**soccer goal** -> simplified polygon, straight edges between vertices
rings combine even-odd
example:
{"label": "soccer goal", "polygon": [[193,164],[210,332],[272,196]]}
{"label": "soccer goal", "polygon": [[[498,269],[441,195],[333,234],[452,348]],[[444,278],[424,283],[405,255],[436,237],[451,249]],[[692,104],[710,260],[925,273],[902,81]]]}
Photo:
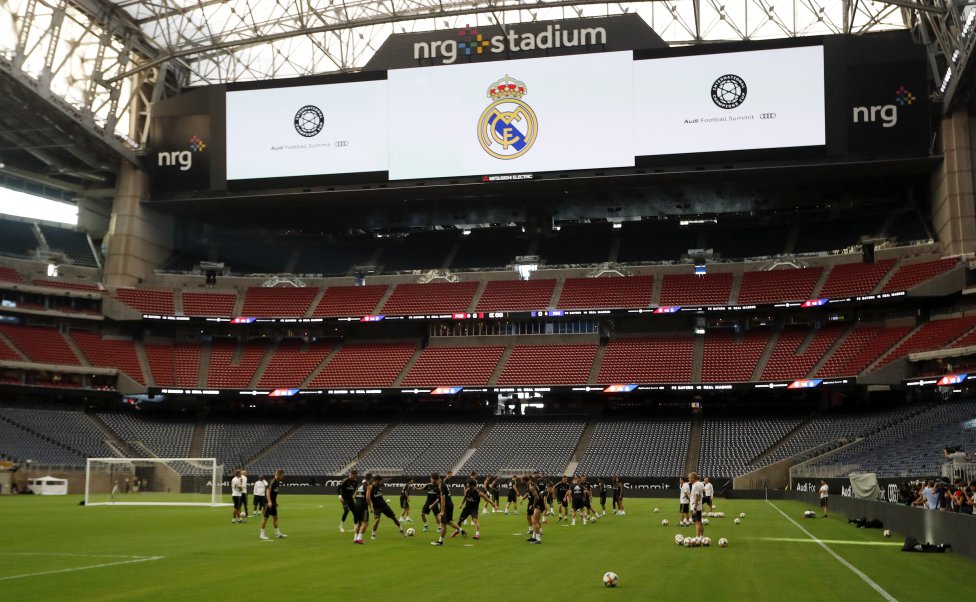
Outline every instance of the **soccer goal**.
{"label": "soccer goal", "polygon": [[223,466],[218,464],[215,458],[88,458],[86,464],[85,505],[142,505],[171,506],[230,506],[226,503],[221,503],[221,490],[223,478]]}

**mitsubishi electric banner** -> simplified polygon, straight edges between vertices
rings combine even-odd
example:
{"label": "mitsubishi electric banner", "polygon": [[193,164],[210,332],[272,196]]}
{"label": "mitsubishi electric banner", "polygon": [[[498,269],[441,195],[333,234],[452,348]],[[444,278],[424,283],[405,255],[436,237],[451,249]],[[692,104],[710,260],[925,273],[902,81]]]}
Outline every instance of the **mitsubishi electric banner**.
{"label": "mitsubishi electric banner", "polygon": [[389,72],[390,180],[633,166],[633,58],[631,52],[621,52],[510,61],[504,64],[490,63],[397,70]]}
{"label": "mitsubishi electric banner", "polygon": [[634,65],[636,155],[659,155],[825,145],[824,51],[821,45],[805,47],[689,56],[636,61]]}

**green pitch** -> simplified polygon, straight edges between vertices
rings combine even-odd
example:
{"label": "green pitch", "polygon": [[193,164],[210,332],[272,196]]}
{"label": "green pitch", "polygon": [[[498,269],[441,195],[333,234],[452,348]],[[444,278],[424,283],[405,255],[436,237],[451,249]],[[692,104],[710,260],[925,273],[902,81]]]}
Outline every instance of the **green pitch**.
{"label": "green pitch", "polygon": [[[676,526],[675,500],[627,500],[627,516],[607,516],[594,525],[567,527],[551,518],[545,527],[542,546],[525,543],[525,516],[482,515],[482,540],[448,539],[442,549],[430,545],[434,533],[422,533],[419,517],[412,524],[418,535],[404,540],[384,517],[377,540],[353,546],[351,533],[339,534],[339,505],[335,497],[281,495],[281,526],[288,539],[263,542],[258,540],[258,520],[249,519],[245,525],[231,524],[230,508],[80,507],[77,496],[47,498],[24,496],[0,498],[4,526],[0,548],[0,596],[6,600],[302,600],[371,599],[412,600],[504,599],[561,600],[762,600],[884,600],[883,596],[764,501],[719,501],[726,518],[712,520],[705,533],[715,541],[724,536],[730,540],[729,548],[678,548],[673,535],[692,531]],[[903,554],[898,536],[885,540],[880,530],[858,530],[846,524],[846,517],[802,520],[803,503],[774,502],[781,509],[896,600],[963,599],[969,594],[976,563],[953,554]],[[610,591],[601,584],[604,571],[617,572],[621,585]],[[731,520],[742,511],[747,515],[737,527]],[[668,517],[671,527],[659,524]]]}

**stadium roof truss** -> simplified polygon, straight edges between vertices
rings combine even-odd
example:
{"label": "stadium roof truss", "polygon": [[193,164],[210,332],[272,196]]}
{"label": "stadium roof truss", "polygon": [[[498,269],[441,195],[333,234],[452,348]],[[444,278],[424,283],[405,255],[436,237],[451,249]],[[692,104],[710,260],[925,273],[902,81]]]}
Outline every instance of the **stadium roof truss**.
{"label": "stadium roof truss", "polygon": [[[55,182],[98,179],[105,165],[98,151],[106,148],[133,162],[147,140],[149,108],[154,100],[170,96],[189,86],[360,70],[390,34],[457,28],[467,25],[503,27],[523,22],[638,13],[668,44],[679,45],[914,28],[918,40],[929,45],[933,74],[955,71],[942,91],[950,99],[966,66],[973,36],[968,35],[970,8],[956,0],[648,0],[641,2],[610,2],[590,0],[296,0],[0,0],[0,98],[0,103],[19,104],[19,109],[0,104],[0,114],[21,115],[22,121],[0,119],[0,160],[7,149],[25,147],[36,129],[49,136],[45,143],[28,149],[33,158],[50,165]],[[92,140],[84,145],[57,135],[70,127],[81,127]],[[50,128],[29,122],[37,99],[43,102]]]}

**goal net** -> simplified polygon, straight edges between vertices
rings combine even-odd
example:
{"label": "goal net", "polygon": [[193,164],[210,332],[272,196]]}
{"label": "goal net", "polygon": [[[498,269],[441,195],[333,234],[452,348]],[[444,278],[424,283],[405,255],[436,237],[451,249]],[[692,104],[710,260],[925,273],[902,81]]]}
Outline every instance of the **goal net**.
{"label": "goal net", "polygon": [[146,505],[225,506],[230,504],[222,503],[221,490],[223,478],[223,466],[218,464],[215,458],[89,458],[86,464],[85,505]]}

